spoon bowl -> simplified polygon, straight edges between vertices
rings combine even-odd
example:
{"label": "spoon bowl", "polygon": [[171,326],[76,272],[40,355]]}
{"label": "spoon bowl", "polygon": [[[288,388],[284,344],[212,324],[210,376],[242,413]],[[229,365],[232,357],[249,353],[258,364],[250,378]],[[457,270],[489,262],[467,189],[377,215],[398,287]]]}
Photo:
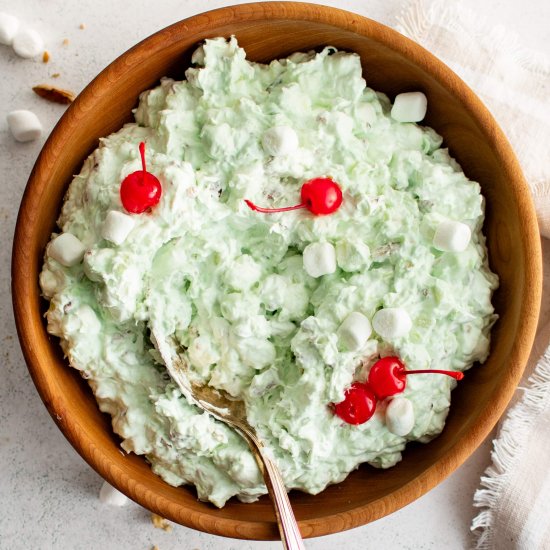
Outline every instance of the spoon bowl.
{"label": "spoon bowl", "polygon": [[270,456],[254,429],[247,420],[246,407],[243,401],[230,398],[223,390],[219,390],[208,385],[198,385],[192,382],[189,376],[189,369],[187,363],[178,352],[179,346],[172,336],[165,337],[157,331],[152,330],[152,339],[172,379],[176,382],[183,394],[194,402],[196,406],[210,414],[215,418],[230,426],[246,440],[255,458],[264,479],[273,504],[278,527],[284,548],[288,550],[304,550],[303,540],[280,472],[275,462]]}

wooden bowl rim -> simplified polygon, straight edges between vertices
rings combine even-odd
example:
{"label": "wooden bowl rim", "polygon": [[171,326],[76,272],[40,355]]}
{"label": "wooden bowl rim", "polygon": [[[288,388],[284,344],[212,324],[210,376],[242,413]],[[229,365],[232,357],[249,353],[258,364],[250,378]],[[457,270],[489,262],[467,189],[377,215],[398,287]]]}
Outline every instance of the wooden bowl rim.
{"label": "wooden bowl rim", "polygon": [[225,7],[196,15],[173,24],[148,37],[124,53],[109,65],[87,86],[60,120],[45,143],[32,171],[23,196],[16,226],[12,256],[12,295],[16,325],[24,356],[34,383],[50,414],[74,448],[101,476],[139,503],[168,518],[190,527],[214,534],[246,538],[273,539],[273,523],[213,516],[210,512],[188,511],[184,506],[176,517],[170,509],[169,502],[145,486],[134,481],[120,468],[114,465],[108,466],[97,457],[102,451],[78,429],[78,425],[67,415],[61,424],[58,416],[63,412],[52,402],[47,382],[43,376],[40,360],[24,342],[31,342],[37,320],[28,314],[31,294],[29,290],[37,285],[37,281],[25,276],[30,272],[30,259],[21,252],[32,237],[32,228],[26,222],[39,207],[38,196],[47,183],[36,175],[57,159],[61,136],[75,124],[71,114],[74,109],[91,110],[98,96],[108,93],[109,76],[126,66],[128,58],[149,51],[152,41],[158,50],[170,44],[172,30],[179,27],[195,31],[208,30],[211,21],[252,23],[269,18],[320,23],[368,37],[409,59],[454,95],[460,97],[463,105],[501,161],[503,168],[510,176],[510,187],[516,201],[524,230],[521,237],[526,256],[532,260],[526,270],[526,288],[531,288],[522,305],[522,323],[518,331],[519,343],[515,344],[509,358],[510,370],[502,381],[495,399],[480,415],[474,430],[457,441],[438,461],[413,480],[390,494],[346,512],[299,521],[304,536],[319,536],[336,532],[332,525],[344,525],[346,529],[361,525],[370,519],[376,519],[399,509],[430,490],[466,460],[493,428],[512,396],[524,370],[536,331],[542,288],[542,259],[537,220],[529,189],[510,145],[497,123],[478,97],[455,73],[421,46],[388,27],[358,14],[331,7],[301,2],[260,2]]}

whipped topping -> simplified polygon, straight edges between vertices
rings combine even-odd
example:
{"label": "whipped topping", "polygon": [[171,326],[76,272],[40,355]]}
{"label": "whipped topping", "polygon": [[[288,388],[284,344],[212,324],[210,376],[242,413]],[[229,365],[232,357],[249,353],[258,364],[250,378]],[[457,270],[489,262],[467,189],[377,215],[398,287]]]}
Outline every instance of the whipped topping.
{"label": "whipped topping", "polygon": [[[329,404],[342,402],[347,388],[365,373],[372,358],[396,354],[410,370],[437,367],[462,371],[488,356],[490,327],[495,320],[490,299],[498,280],[488,268],[482,228],[484,203],[478,184],[467,179],[433,130],[391,118],[389,98],[367,87],[368,66],[362,68],[359,56],[328,47],[320,52],[297,53],[266,65],[249,62],[235,39],[207,39],[181,83],[168,78],[140,96],[133,123],[104,138],[69,186],[58,224],[64,235],[74,236],[77,245],[55,255],[73,266],[67,267],[51,256],[52,243],[48,249],[40,279],[43,295],[49,299],[48,331],[59,337],[70,364],[89,380],[101,410],[109,414],[124,451],[145,455],[153,471],[171,485],[194,484],[199,498],[221,506],[232,496],[249,503],[267,491],[247,444],[236,432],[190,405],[166,372],[151,333],[174,340],[195,382],[223,390],[246,403],[247,417],[278,464],[288,489],[297,488],[314,494],[343,479],[362,462],[386,469],[398,462],[407,441],[429,441],[443,429],[454,381],[444,376],[411,376],[404,395],[413,405],[416,427],[405,437],[392,432],[382,407],[364,426],[344,426]],[[273,207],[299,204],[303,183],[321,177],[336,180],[345,198],[338,210],[319,217],[307,210],[262,214],[249,209],[244,200]],[[120,182],[140,168],[139,143],[147,144],[147,168],[163,185],[159,203],[143,214],[128,214],[121,205]],[[439,221],[452,218],[473,228],[470,244],[461,254],[440,253],[431,242]],[[263,141],[268,130],[289,127],[299,138],[294,152],[273,155]],[[119,244],[105,238],[105,223],[112,210],[130,216],[135,225]],[[114,240],[122,238],[115,223]]]}

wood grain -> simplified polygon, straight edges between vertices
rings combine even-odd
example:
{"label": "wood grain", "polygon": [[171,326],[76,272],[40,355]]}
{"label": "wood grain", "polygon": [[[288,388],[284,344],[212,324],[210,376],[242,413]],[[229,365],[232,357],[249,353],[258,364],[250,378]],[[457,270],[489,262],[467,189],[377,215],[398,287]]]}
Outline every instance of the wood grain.
{"label": "wood grain", "polygon": [[484,367],[472,370],[453,394],[453,403],[444,434],[428,445],[411,445],[400,464],[386,472],[363,466],[346,480],[316,496],[293,492],[291,498],[304,537],[328,534],[364,524],[397,510],[435,486],[463,462],[489,433],[508,403],[524,368],[535,334],[541,295],[541,254],[537,223],[529,191],[507,140],[483,104],[457,76],[424,49],[381,24],[338,9],[299,3],[274,2],[236,6],[205,13],[172,25],[135,46],[110,65],[82,92],[59,122],[44,147],[31,174],[20,209],[13,248],[12,273],[13,304],[21,344],[33,381],[53,418],[73,446],[94,469],[131,498],[160,515],[196,529],[231,537],[269,539],[278,537],[271,506],[265,498],[254,504],[242,504],[233,500],[221,510],[197,501],[194,488],[173,488],[153,474],[143,458],[122,455],[108,418],[101,414],[88,387],[64,361],[57,340],[48,337],[42,316],[46,305],[39,296],[38,279],[44,248],[54,227],[66,187],[86,156],[98,145],[98,139],[114,131],[131,118],[139,93],[155,85],[164,74],[181,79],[193,48],[202,38],[235,35],[252,60],[266,61],[298,51],[329,45],[360,53],[368,85],[393,97],[398,91],[423,90],[429,101],[428,123],[443,135],[446,143],[469,177],[480,182],[487,201],[486,231],[492,269],[500,275],[501,286],[494,300],[500,319],[493,332],[492,352]]}

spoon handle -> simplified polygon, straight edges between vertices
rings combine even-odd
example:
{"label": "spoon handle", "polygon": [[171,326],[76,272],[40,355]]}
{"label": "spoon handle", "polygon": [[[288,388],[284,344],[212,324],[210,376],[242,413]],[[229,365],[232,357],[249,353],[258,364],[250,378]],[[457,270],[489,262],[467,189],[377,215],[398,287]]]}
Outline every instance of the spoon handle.
{"label": "spoon handle", "polygon": [[265,481],[273,503],[278,522],[279,531],[285,550],[305,550],[303,540],[287,494],[283,479],[278,468],[268,456],[267,458],[260,448],[260,455],[264,466],[263,473]]}
{"label": "spoon handle", "polygon": [[277,466],[265,452],[264,447],[254,434],[247,430],[241,430],[249,444],[259,466],[263,476],[274,507],[281,539],[285,550],[305,550],[303,540],[291,505],[288,496],[284,482],[280,472]]}

